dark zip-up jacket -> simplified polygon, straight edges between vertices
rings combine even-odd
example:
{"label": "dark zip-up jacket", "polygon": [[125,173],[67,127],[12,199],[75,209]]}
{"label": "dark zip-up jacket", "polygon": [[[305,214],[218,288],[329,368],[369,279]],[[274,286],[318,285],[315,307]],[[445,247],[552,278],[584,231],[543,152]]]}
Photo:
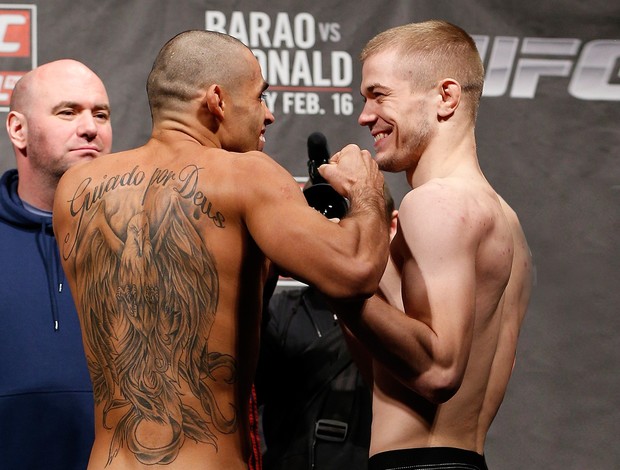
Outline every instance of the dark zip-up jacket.
{"label": "dark zip-up jacket", "polygon": [[25,209],[17,194],[17,170],[8,170],[0,180],[0,453],[0,469],[21,470],[82,470],[86,468],[94,436],[92,389],[82,343],[78,317],[68,285],[65,281],[53,232],[51,215],[37,215]]}

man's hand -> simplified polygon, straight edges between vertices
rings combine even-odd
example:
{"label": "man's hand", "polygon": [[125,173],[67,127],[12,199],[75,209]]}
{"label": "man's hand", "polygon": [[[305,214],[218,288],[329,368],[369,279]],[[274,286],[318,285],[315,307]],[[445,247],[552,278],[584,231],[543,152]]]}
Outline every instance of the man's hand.
{"label": "man's hand", "polygon": [[383,176],[375,162],[367,150],[361,150],[356,144],[349,144],[331,157],[329,164],[324,164],[319,167],[319,172],[324,179],[340,194],[350,199],[353,193],[362,193],[370,188],[377,190],[382,194],[384,181]]}

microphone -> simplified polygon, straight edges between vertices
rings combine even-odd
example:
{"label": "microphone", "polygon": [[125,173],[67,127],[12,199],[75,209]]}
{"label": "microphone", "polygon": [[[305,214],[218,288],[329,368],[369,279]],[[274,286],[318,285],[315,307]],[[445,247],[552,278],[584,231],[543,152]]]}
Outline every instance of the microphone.
{"label": "microphone", "polygon": [[330,156],[325,135],[319,132],[314,132],[309,136],[307,141],[308,167],[309,176],[312,184],[316,184],[327,183],[317,170],[323,164],[329,163]]}
{"label": "microphone", "polygon": [[309,136],[307,141],[308,163],[308,171],[311,185],[305,188],[303,192],[308,204],[315,209],[328,218],[336,218],[340,219],[344,217],[348,210],[348,200],[342,196],[330,185],[326,181],[318,172],[318,168],[323,164],[329,163],[330,155],[327,144],[327,139],[321,132],[314,132]]}

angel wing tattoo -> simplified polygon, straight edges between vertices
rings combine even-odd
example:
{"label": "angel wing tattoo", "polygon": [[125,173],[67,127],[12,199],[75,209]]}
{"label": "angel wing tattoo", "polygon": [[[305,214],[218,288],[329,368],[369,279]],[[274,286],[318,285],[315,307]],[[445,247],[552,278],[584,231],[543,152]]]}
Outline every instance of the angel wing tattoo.
{"label": "angel wing tattoo", "polygon": [[[171,194],[163,205],[158,202],[156,221],[152,211],[139,210],[127,221],[126,230],[109,224],[114,214],[106,214],[105,201],[101,201],[78,243],[76,252],[77,280],[86,352],[92,379],[96,404],[103,404],[103,424],[110,430],[109,415],[112,410],[121,417],[115,424],[108,460],[109,465],[122,447],[127,446],[143,464],[167,464],[175,459],[186,438],[213,445],[217,450],[217,437],[214,431],[230,433],[237,429],[237,415],[232,403],[223,412],[210,387],[219,380],[231,385],[236,381],[236,365],[233,356],[209,351],[208,341],[218,304],[219,284],[215,260],[183,210],[177,196]],[[153,426],[158,426],[158,435],[170,436],[164,442],[153,443],[144,437]],[[181,400],[188,390],[199,399],[202,413]]]}

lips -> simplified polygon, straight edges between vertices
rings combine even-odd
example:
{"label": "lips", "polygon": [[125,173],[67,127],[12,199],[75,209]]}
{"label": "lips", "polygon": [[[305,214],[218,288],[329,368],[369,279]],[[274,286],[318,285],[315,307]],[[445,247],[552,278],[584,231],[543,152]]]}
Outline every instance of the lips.
{"label": "lips", "polygon": [[266,143],[265,134],[265,129],[263,129],[259,135],[257,150],[262,151],[263,151],[264,147]]}
{"label": "lips", "polygon": [[90,157],[95,158],[101,155],[102,150],[97,147],[91,146],[83,146],[76,148],[72,149],[72,153],[76,153],[80,155],[82,157]]}
{"label": "lips", "polygon": [[376,143],[385,138],[390,134],[386,132],[380,132],[378,133],[373,135],[374,142]]}
{"label": "lips", "polygon": [[371,133],[374,140],[374,145],[375,151],[379,152],[381,148],[387,145],[389,141],[385,141],[392,133],[392,129],[383,130],[379,130],[373,129]]}

